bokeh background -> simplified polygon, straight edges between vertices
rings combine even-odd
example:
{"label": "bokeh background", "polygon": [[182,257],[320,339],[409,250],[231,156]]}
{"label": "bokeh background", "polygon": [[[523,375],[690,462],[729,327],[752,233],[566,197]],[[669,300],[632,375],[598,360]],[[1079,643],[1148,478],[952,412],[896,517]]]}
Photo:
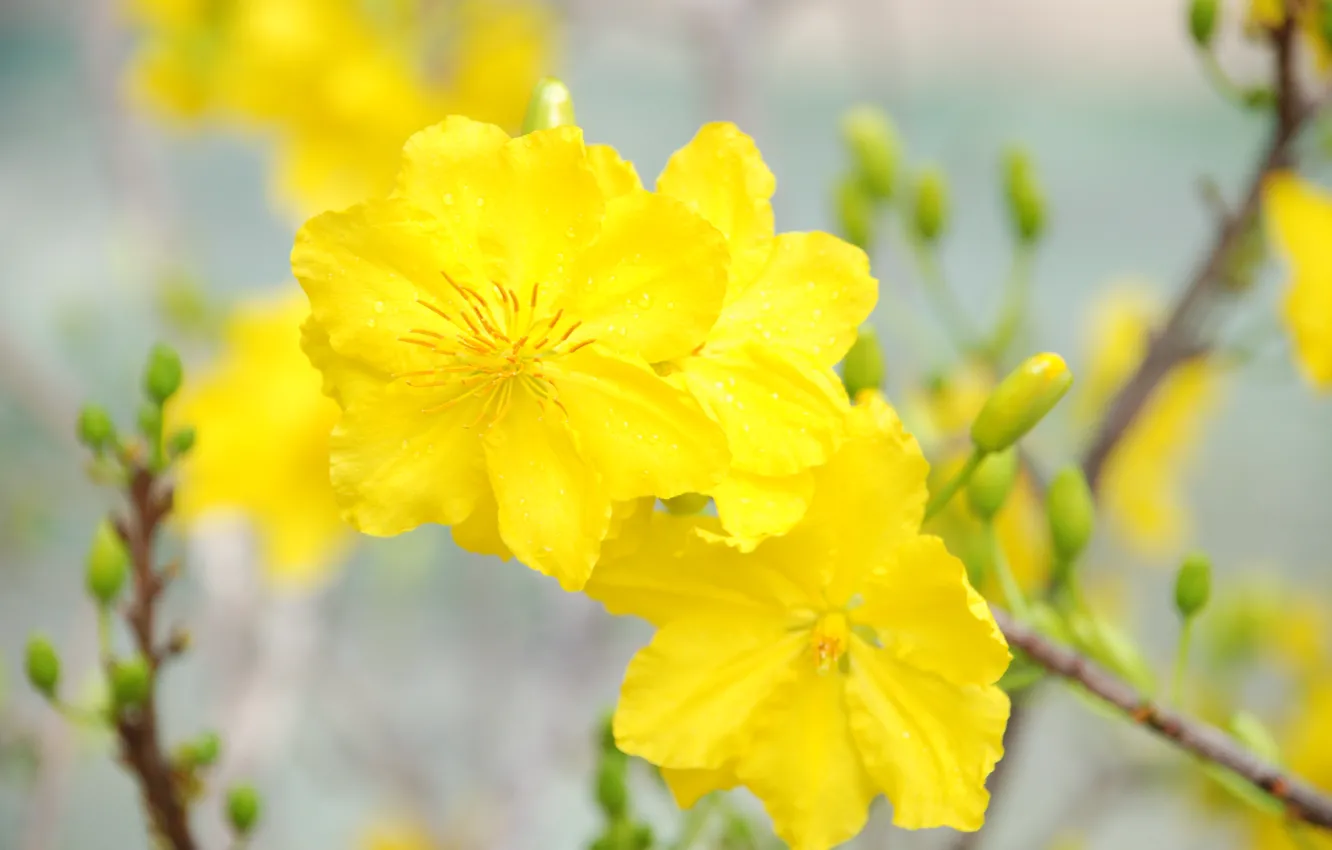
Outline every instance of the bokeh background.
{"label": "bokeh background", "polygon": [[[1215,223],[1199,187],[1204,177],[1230,192],[1244,179],[1262,139],[1262,123],[1224,103],[1202,80],[1177,3],[1166,0],[573,0],[553,6],[560,26],[554,70],[571,85],[587,136],[616,145],[649,179],[705,119],[731,118],[756,137],[778,180],[778,230],[832,229],[832,184],[846,164],[836,125],[846,107],[868,101],[889,110],[914,162],[937,161],[952,179],[955,219],[942,252],[947,275],[975,316],[993,315],[1012,251],[997,174],[1002,146],[1018,140],[1030,149],[1050,197],[1050,233],[1036,260],[1031,348],[1063,352],[1078,372],[1096,297],[1110,282],[1132,277],[1168,296],[1181,286]],[[94,686],[94,617],[82,590],[82,551],[109,498],[86,481],[72,425],[78,404],[93,399],[130,419],[141,361],[153,340],[170,339],[196,365],[216,351],[215,318],[239,299],[289,286],[287,258],[297,221],[273,203],[262,136],[174,127],[148,117],[125,96],[124,66],[134,44],[116,0],[5,0],[0,5],[0,849],[147,848],[134,785],[106,757],[110,741],[63,724],[22,683],[20,652],[28,632],[41,628],[61,644],[72,681]],[[262,579],[244,522],[223,516],[169,542],[189,563],[167,618],[190,623],[197,650],[165,680],[168,730],[181,736],[211,725],[236,744],[223,770],[253,778],[267,795],[267,823],[254,848],[362,848],[367,829],[384,822],[421,821],[449,847],[556,848],[583,846],[597,826],[591,781],[596,720],[613,702],[623,665],[648,633],[518,566],[459,551],[441,528],[359,543],[335,582],[314,593],[276,593]],[[1213,554],[1221,593],[1255,577],[1332,598],[1327,482],[1332,474],[1332,406],[1315,401],[1278,347],[1227,379],[1223,402],[1201,435],[1201,460],[1187,484],[1199,544]],[[1082,836],[1089,846],[1246,847],[1242,818],[1208,809],[1198,780],[1122,769],[1126,760],[1179,765],[1152,742],[1052,688],[1039,702],[983,848],[1043,847],[1063,832]],[[1120,590],[1116,610],[1161,670],[1169,664],[1176,628],[1169,589],[1178,551],[1143,558],[1101,535],[1090,568]],[[877,276],[901,296],[940,353],[947,345],[916,297],[905,263],[887,244],[873,256]],[[891,381],[918,380],[926,364],[912,361],[882,305],[873,320],[887,349]],[[1042,428],[1033,449],[1050,468],[1072,456],[1086,435],[1058,421]],[[880,810],[856,847],[943,847],[949,836],[894,833]],[[1221,52],[1237,76],[1259,70],[1258,53],[1230,31]],[[674,806],[644,777],[641,802],[669,835]],[[1269,273],[1245,311],[1270,312],[1278,280]],[[210,847],[224,847],[220,818],[202,824]],[[1279,699],[1259,681],[1249,695],[1260,707]]]}

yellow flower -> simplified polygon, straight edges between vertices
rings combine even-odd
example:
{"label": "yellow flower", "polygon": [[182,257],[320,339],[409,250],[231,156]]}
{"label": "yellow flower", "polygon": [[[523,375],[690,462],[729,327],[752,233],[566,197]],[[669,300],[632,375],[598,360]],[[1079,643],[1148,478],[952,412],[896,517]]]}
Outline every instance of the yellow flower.
{"label": "yellow flower", "polygon": [[350,530],[341,521],[328,480],[329,436],[338,415],[337,406],[320,392],[320,377],[300,351],[300,324],[309,311],[304,299],[298,296],[278,301],[251,304],[238,311],[230,323],[226,349],[211,371],[188,383],[170,411],[172,419],[197,428],[197,440],[186,461],[176,495],[176,511],[188,523],[214,511],[230,509],[242,512],[256,525],[269,575],[280,584],[307,585],[324,577],[347,542]]}
{"label": "yellow flower", "polygon": [[224,5],[210,0],[129,0],[126,11],[130,20],[145,31],[142,43],[129,66],[128,79],[132,91],[144,103],[162,114],[187,119],[196,119],[216,104],[217,79],[224,22]]}
{"label": "yellow flower", "polygon": [[918,532],[926,499],[927,462],[882,397],[868,393],[849,415],[847,439],[828,464],[816,470],[815,496],[805,516],[788,535],[766,539],[748,554],[699,535],[720,528],[715,518],[653,514],[641,548],[631,557],[600,563],[586,590],[615,614],[636,614],[657,626],[656,636],[629,664],[613,724],[618,747],[662,767],[679,803],[688,806],[709,791],[743,784],[763,801],[780,836],[795,850],[821,850],[849,839],[862,829],[871,800],[882,792],[892,802],[899,827],[979,829],[989,800],[984,781],[1001,754],[1009,700],[994,684],[1009,664],[1009,653],[984,601],[966,582],[964,567],[937,538]]}
{"label": "yellow flower", "polygon": [[[1101,505],[1106,516],[1120,528],[1126,540],[1143,551],[1157,554],[1171,551],[1187,538],[1190,518],[1182,493],[1182,479],[1193,462],[1204,423],[1218,402],[1220,388],[1217,367],[1205,359],[1184,362],[1165,376],[1106,460],[1099,487]],[[1150,296],[1134,289],[1114,288],[1092,311],[1094,322],[1089,334],[1091,343],[1083,393],[1077,400],[1075,414],[1088,426],[1097,422],[1118,391],[1138,367],[1146,351],[1158,308]]]}
{"label": "yellow flower", "polygon": [[1332,196],[1288,172],[1270,177],[1264,190],[1264,212],[1270,237],[1290,267],[1291,278],[1282,307],[1282,316],[1292,340],[1298,364],[1309,381],[1320,390],[1332,389]]}
{"label": "yellow flower", "polygon": [[722,236],[678,202],[640,190],[608,197],[604,190],[625,166],[610,149],[584,147],[580,130],[567,126],[511,139],[496,126],[454,117],[409,139],[394,195],[310,220],[297,235],[292,265],[313,306],[305,346],[344,412],[333,435],[332,481],[349,521],[366,533],[389,536],[428,522],[490,526],[517,559],[575,589],[582,588],[608,532],[612,502],[706,490],[718,480],[728,461],[724,436],[688,395],[657,376],[648,364],[681,356],[701,344],[718,314],[726,282]]}
{"label": "yellow flower", "polygon": [[360,850],[434,850],[436,844],[427,830],[421,824],[409,819],[385,819],[374,824],[366,830],[359,844]]}
{"label": "yellow flower", "polygon": [[656,365],[658,370],[689,391],[726,432],[733,464],[726,478],[711,491],[725,531],[751,546],[763,537],[788,531],[803,515],[812,493],[811,468],[826,462],[838,445],[848,399],[832,367],[843,358],[878,297],[865,252],[824,232],[775,234],[770,201],[776,182],[752,140],[732,124],[716,123],[704,126],[690,143],[673,155],[657,182],[658,193],[683,201],[726,235],[730,272],[722,313],[702,346]]}

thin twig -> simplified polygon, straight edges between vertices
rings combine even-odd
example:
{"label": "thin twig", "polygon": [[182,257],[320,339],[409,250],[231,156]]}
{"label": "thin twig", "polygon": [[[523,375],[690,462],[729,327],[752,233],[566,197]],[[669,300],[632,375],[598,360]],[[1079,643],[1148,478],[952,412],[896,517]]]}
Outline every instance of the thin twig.
{"label": "thin twig", "polygon": [[1332,830],[1332,798],[1295,776],[1253,754],[1223,732],[1198,720],[1163,707],[1078,653],[1054,642],[999,609],[993,609],[994,616],[1010,645],[1020,649],[1048,672],[1074,682],[1122,712],[1135,723],[1149,729],[1175,746],[1204,760],[1226,768],[1284,804],[1288,818]]}

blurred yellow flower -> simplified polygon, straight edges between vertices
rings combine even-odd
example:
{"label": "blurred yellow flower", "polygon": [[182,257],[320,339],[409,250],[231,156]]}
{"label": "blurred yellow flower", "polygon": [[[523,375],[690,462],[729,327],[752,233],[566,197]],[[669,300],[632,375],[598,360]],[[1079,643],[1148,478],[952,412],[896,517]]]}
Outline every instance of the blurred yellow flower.
{"label": "blurred yellow flower", "polygon": [[[1186,539],[1191,519],[1181,491],[1183,477],[1192,464],[1205,421],[1217,405],[1220,392],[1219,370],[1211,362],[1200,359],[1181,363],[1163,379],[1107,458],[1098,490],[1104,513],[1131,545],[1154,555],[1173,551]],[[1093,323],[1088,334],[1090,350],[1081,393],[1076,399],[1075,414],[1088,427],[1098,422],[1106,408],[1143,359],[1158,310],[1155,302],[1146,292],[1118,286],[1092,308]]]}
{"label": "blurred yellow flower", "polygon": [[586,589],[613,613],[639,615],[659,629],[628,666],[613,724],[618,747],[662,767],[680,805],[688,806],[710,790],[745,785],[764,802],[779,835],[795,850],[822,850],[849,839],[864,826],[870,802],[882,792],[894,804],[894,823],[907,828],[980,828],[988,801],[985,779],[1000,756],[1010,701],[996,685],[1011,655],[984,601],[967,583],[963,566],[936,537],[920,534],[929,465],[890,407],[876,394],[865,394],[849,415],[846,441],[826,465],[815,470],[815,496],[804,518],[787,535],[766,539],[748,554],[698,534],[720,530],[716,518],[653,514],[642,546],[633,557],[601,562]]}
{"label": "blurred yellow flower", "polygon": [[332,441],[332,481],[348,520],[367,534],[392,535],[429,522],[489,526],[519,560],[575,590],[583,586],[609,531],[612,502],[708,490],[729,463],[723,434],[688,394],[662,380],[648,364],[681,356],[702,344],[721,307],[725,286],[725,248],[720,233],[675,200],[639,190],[607,197],[615,156],[603,149],[585,147],[579,129],[567,126],[511,139],[496,126],[455,116],[410,138],[394,195],[310,220],[298,234],[291,263],[313,306],[305,346],[343,412]]}
{"label": "blurred yellow flower", "polygon": [[[1323,33],[1320,19],[1321,3],[1317,0],[1298,3],[1297,19],[1300,34],[1314,57],[1319,68],[1325,70],[1332,64],[1332,49]],[[1245,24],[1252,36],[1280,27],[1286,20],[1287,0],[1249,0]]]}
{"label": "blurred yellow flower", "polygon": [[256,526],[268,575],[279,584],[305,586],[323,578],[348,541],[350,530],[340,519],[328,478],[329,436],[338,415],[338,407],[321,393],[319,376],[300,350],[300,324],[309,311],[305,299],[298,295],[277,301],[252,303],[237,311],[229,325],[225,349],[211,370],[188,382],[170,412],[173,420],[197,428],[196,444],[187,457],[176,493],[176,511],[186,523],[220,510],[242,511]]}
{"label": "blurred yellow flower", "polygon": [[1282,316],[1291,337],[1297,362],[1307,379],[1318,389],[1332,389],[1332,195],[1303,181],[1293,173],[1282,173],[1269,178],[1264,191],[1264,211],[1270,238],[1289,266],[1290,280],[1282,307]]}
{"label": "blurred yellow flower", "polygon": [[376,823],[366,830],[358,845],[361,850],[435,850],[436,846],[432,837],[424,827],[414,821],[393,819]]}
{"label": "blurred yellow flower", "polygon": [[[1332,712],[1332,679],[1325,674],[1332,671],[1325,670],[1323,678],[1316,682],[1300,702],[1298,714],[1293,719],[1282,741],[1282,751],[1286,766],[1293,773],[1323,791],[1332,792]],[[1320,829],[1303,827],[1276,816],[1266,815],[1256,817],[1252,845],[1257,850],[1332,850],[1332,834]]]}

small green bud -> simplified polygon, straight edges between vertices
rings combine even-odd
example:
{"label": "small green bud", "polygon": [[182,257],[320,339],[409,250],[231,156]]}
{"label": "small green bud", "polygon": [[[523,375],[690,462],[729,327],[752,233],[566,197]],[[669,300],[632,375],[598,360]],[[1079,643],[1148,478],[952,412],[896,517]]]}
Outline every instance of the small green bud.
{"label": "small green bud", "polygon": [[892,197],[896,184],[898,165],[901,159],[901,143],[889,116],[876,106],[861,105],[850,110],[843,116],[841,127],[843,139],[852,157],[861,184],[872,200],[886,201]]}
{"label": "small green bud", "polygon": [[626,777],[627,762],[624,758],[604,757],[600,760],[596,783],[596,797],[598,804],[610,820],[621,818],[626,813],[628,804],[628,793]]}
{"label": "small green bud", "polygon": [[678,496],[662,500],[669,513],[676,516],[690,516],[699,514],[705,509],[710,501],[710,497],[704,494],[689,492]]}
{"label": "small green bud", "polygon": [[152,670],[147,660],[139,654],[128,659],[115,662],[110,669],[111,692],[114,703],[119,710],[137,707],[147,698],[151,686]]}
{"label": "small green bud", "polygon": [[986,455],[967,483],[968,502],[973,513],[978,519],[989,520],[995,516],[1004,503],[1016,481],[1020,466],[1020,460],[1015,446],[1005,450]]}
{"label": "small green bud", "polygon": [[853,175],[847,175],[840,179],[836,186],[836,211],[840,234],[849,242],[867,252],[873,244],[875,212],[874,202],[860,179]]}
{"label": "small green bud", "polygon": [[87,404],[80,410],[77,423],[77,434],[80,441],[95,452],[100,453],[115,444],[116,438],[115,427],[107,411],[99,405]]}
{"label": "small green bud", "polygon": [[1044,193],[1038,182],[1029,154],[1023,149],[1014,147],[1005,152],[1003,162],[1005,194],[1010,218],[1016,235],[1023,244],[1031,244],[1037,241],[1045,230],[1046,206]]}
{"label": "small green bud", "polygon": [[172,433],[167,442],[167,449],[170,457],[174,459],[184,456],[193,448],[196,438],[196,431],[193,427],[185,426]]}
{"label": "small green bud", "polygon": [[971,427],[972,442],[984,452],[998,452],[1014,444],[1037,424],[1068,391],[1073,379],[1063,359],[1057,354],[1044,353],[1031,356],[1006,376],[992,392]]}
{"label": "small green bud", "polygon": [[215,764],[221,753],[221,737],[215,732],[209,731],[200,734],[190,745],[191,759],[194,765],[200,767],[208,767]]}
{"label": "small green bud", "polygon": [[238,784],[229,789],[226,802],[228,819],[236,836],[244,837],[249,835],[258,821],[262,810],[262,801],[256,789],[248,784]]}
{"label": "small green bud", "polygon": [[1248,711],[1240,710],[1233,715],[1228,725],[1232,736],[1262,758],[1271,762],[1280,762],[1280,747],[1272,733],[1258,717]]}
{"label": "small green bud", "polygon": [[104,519],[96,528],[86,561],[86,584],[89,592],[102,607],[110,605],[122,590],[129,570],[129,554],[120,535],[110,521]]}
{"label": "small green bud", "polygon": [[926,166],[917,175],[912,219],[917,237],[927,243],[934,243],[946,228],[949,215],[949,198],[947,180],[942,170],[936,166]]}
{"label": "small green bud", "polygon": [[884,383],[885,371],[883,355],[874,330],[868,326],[864,326],[858,331],[856,339],[847,353],[842,365],[842,380],[849,396],[854,400],[862,391],[880,389]]}
{"label": "small green bud", "polygon": [[565,126],[574,126],[576,122],[572,95],[567,86],[560,80],[552,77],[546,77],[538,81],[533,90],[522,129],[524,134],[535,131]]}
{"label": "small green bud", "polygon": [[1189,9],[1189,28],[1191,36],[1196,45],[1202,48],[1209,47],[1213,39],[1217,27],[1219,7],[1219,0],[1192,0]]}
{"label": "small green bud", "polygon": [[149,398],[158,405],[164,404],[179,388],[182,382],[183,372],[179,355],[174,349],[167,345],[160,343],[153,346],[150,351],[144,377],[144,388]]}
{"label": "small green bud", "polygon": [[1204,553],[1195,552],[1188,555],[1184,560],[1177,575],[1175,587],[1175,595],[1176,607],[1181,617],[1187,620],[1197,615],[1206,605],[1210,596],[1211,582],[1211,567],[1210,560]]}
{"label": "small green bud", "polygon": [[59,682],[61,666],[60,658],[51,642],[42,635],[33,635],[28,640],[25,659],[27,676],[34,689],[49,699],[53,699]]}
{"label": "small green bud", "polygon": [[1060,470],[1052,479],[1047,490],[1046,506],[1051,540],[1057,563],[1062,563],[1066,569],[1080,556],[1089,542],[1094,529],[1095,516],[1094,499],[1085,477],[1078,465],[1069,465]]}

